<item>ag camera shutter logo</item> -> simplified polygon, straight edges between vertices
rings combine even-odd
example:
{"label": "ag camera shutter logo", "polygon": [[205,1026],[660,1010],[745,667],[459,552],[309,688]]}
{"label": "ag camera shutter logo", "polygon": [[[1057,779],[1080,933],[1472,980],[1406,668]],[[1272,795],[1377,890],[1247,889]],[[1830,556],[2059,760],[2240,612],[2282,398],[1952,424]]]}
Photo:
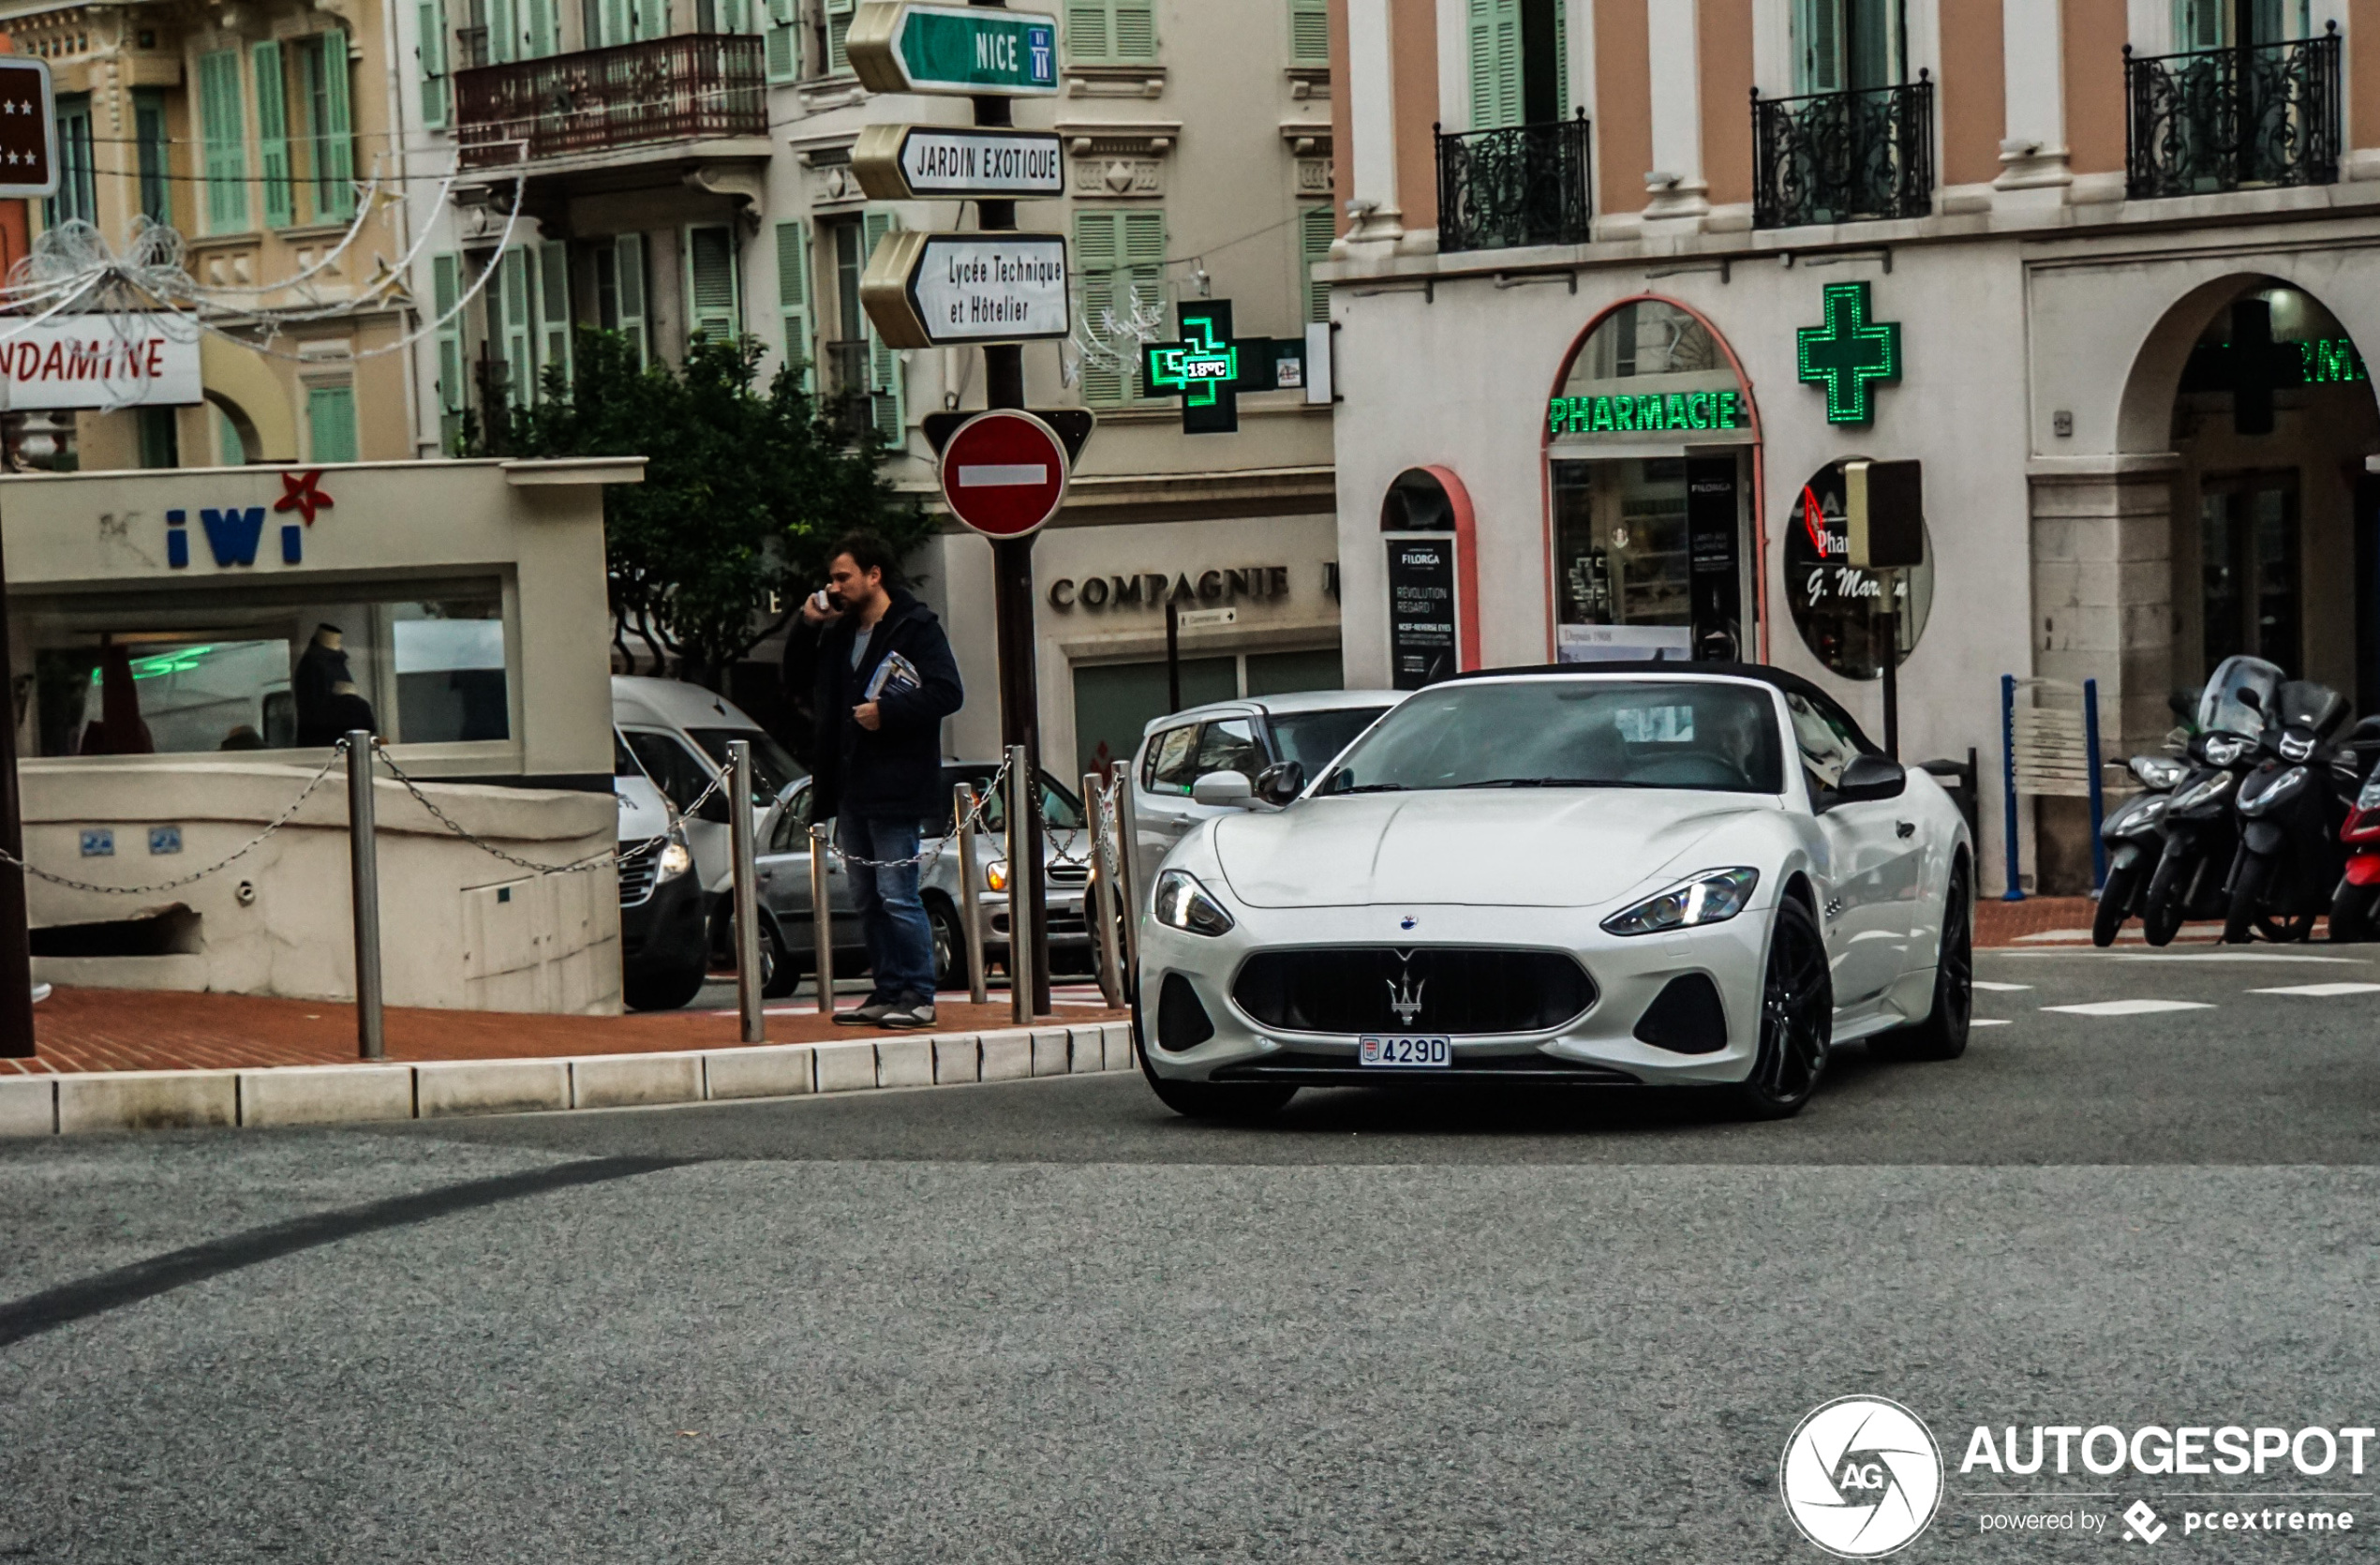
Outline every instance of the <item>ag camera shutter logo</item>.
{"label": "ag camera shutter logo", "polygon": [[1916,1538],[1931,1523],[1941,1498],[1943,1468],[1940,1451],[1925,1423],[1905,1407],[1882,1397],[1847,1396],[1824,1404],[1806,1416],[1791,1436],[1780,1461],[1779,1486],[1788,1514],[1804,1536],[1825,1552],[1844,1558],[1871,1558],[1892,1554]]}

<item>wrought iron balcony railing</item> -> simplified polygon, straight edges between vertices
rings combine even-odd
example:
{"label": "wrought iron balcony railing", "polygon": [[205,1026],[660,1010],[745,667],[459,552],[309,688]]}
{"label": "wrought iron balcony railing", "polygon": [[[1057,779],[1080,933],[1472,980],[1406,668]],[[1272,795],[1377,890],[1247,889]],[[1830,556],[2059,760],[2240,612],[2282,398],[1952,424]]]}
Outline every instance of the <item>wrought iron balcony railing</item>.
{"label": "wrought iron balcony railing", "polygon": [[454,77],[459,153],[464,167],[498,167],[519,160],[522,143],[532,159],[679,140],[767,134],[763,45],[758,36],[692,34],[458,71]]}
{"label": "wrought iron balcony railing", "polygon": [[2134,199],[2182,196],[2253,187],[2330,184],[2340,179],[2342,39],[2334,21],[2324,34],[2298,40],[2141,58],[2125,52],[2128,118],[2127,190]]}
{"label": "wrought iron balcony railing", "polygon": [[857,440],[876,417],[870,368],[870,344],[865,338],[826,342],[824,346],[824,366],[826,372],[818,390],[836,410],[835,422],[848,438]]}
{"label": "wrought iron balcony railing", "polygon": [[1933,87],[1924,70],[1914,83],[1767,99],[1754,90],[1754,224],[1763,229],[1921,216],[1930,212],[1934,179],[1932,149]]}
{"label": "wrought iron balcony railing", "polygon": [[1573,119],[1454,134],[1436,132],[1439,249],[1444,252],[1587,243],[1590,238],[1589,124],[1583,111]]}

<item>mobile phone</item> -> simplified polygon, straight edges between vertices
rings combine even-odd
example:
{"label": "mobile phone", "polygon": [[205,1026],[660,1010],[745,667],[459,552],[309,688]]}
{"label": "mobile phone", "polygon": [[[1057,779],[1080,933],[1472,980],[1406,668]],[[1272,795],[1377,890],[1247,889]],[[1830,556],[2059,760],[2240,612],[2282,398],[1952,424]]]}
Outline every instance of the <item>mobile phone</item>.
{"label": "mobile phone", "polygon": [[840,613],[844,606],[838,595],[828,589],[821,589],[812,595],[811,603],[820,613]]}

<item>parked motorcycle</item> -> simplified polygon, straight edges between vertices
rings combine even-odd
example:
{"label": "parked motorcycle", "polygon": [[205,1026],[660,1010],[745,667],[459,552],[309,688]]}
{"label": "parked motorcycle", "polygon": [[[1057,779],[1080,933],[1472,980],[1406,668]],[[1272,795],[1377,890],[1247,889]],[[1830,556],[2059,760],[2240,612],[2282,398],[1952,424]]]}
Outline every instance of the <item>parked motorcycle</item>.
{"label": "parked motorcycle", "polygon": [[2175,785],[2163,814],[2164,843],[2140,902],[2144,932],[2150,946],[2169,945],[2188,918],[2215,918],[2228,913],[2228,873],[2237,854],[2239,822],[2232,804],[2239,778],[2254,765],[2268,709],[2276,700],[2284,676],[2278,666],[2260,659],[2235,655],[2219,664],[2200,694],[2186,758],[2192,763],[2190,772]]}
{"label": "parked motorcycle", "polygon": [[2225,943],[2245,943],[2254,929],[2281,943],[2309,938],[2315,918],[2328,911],[2346,865],[2341,834],[2357,795],[2358,774],[2352,752],[2332,739],[2348,714],[2348,704],[2337,691],[2313,681],[2292,680],[2282,685],[2254,768],[2238,784],[2236,807],[2242,820],[2240,844],[2230,876],[2230,894],[2224,935]]}
{"label": "parked motorcycle", "polygon": [[2130,797],[2102,823],[2101,831],[2108,866],[2094,916],[2092,936],[2095,946],[2111,946],[2125,920],[2145,909],[2147,888],[2161,857],[2165,836],[2164,820],[2173,789],[2191,773],[2189,763],[2173,757],[2143,754],[2132,757],[2128,768],[2147,791]]}
{"label": "parked motorcycle", "polygon": [[2380,911],[2380,715],[2358,721],[2345,744],[2358,756],[2358,768],[2367,774],[2340,833],[2342,843],[2349,850],[2344,871],[2333,893],[2329,914],[2329,938],[2335,942],[2365,942],[2373,938],[2375,913]]}

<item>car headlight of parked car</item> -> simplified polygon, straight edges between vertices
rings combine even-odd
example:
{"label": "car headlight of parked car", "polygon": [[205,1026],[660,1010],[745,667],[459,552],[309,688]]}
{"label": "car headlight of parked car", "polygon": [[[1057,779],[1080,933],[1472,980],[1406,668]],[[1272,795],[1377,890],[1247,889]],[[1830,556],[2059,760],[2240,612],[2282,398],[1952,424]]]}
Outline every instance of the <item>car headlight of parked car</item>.
{"label": "car headlight of parked car", "polygon": [[1171,928],[1208,936],[1220,936],[1235,926],[1232,917],[1191,873],[1179,870],[1168,870],[1159,875],[1153,889],[1153,911],[1158,921]]}
{"label": "car headlight of parked car", "polygon": [[662,880],[672,879],[692,870],[694,862],[690,849],[683,841],[672,838],[663,848],[658,857],[658,878]]}
{"label": "car headlight of parked car", "polygon": [[2137,779],[2150,790],[2166,791],[2178,786],[2190,769],[2185,763],[2166,757],[2140,755],[2130,758],[2130,768]]}
{"label": "car headlight of parked car", "polygon": [[985,872],[988,888],[995,892],[1005,891],[1008,884],[1007,866],[1003,861],[995,861],[987,865]]}
{"label": "car headlight of parked car", "polygon": [[1738,867],[1707,872],[1662,891],[1606,918],[1600,927],[1615,935],[1631,936],[1705,925],[1732,918],[1748,903],[1759,878],[1756,869]]}

